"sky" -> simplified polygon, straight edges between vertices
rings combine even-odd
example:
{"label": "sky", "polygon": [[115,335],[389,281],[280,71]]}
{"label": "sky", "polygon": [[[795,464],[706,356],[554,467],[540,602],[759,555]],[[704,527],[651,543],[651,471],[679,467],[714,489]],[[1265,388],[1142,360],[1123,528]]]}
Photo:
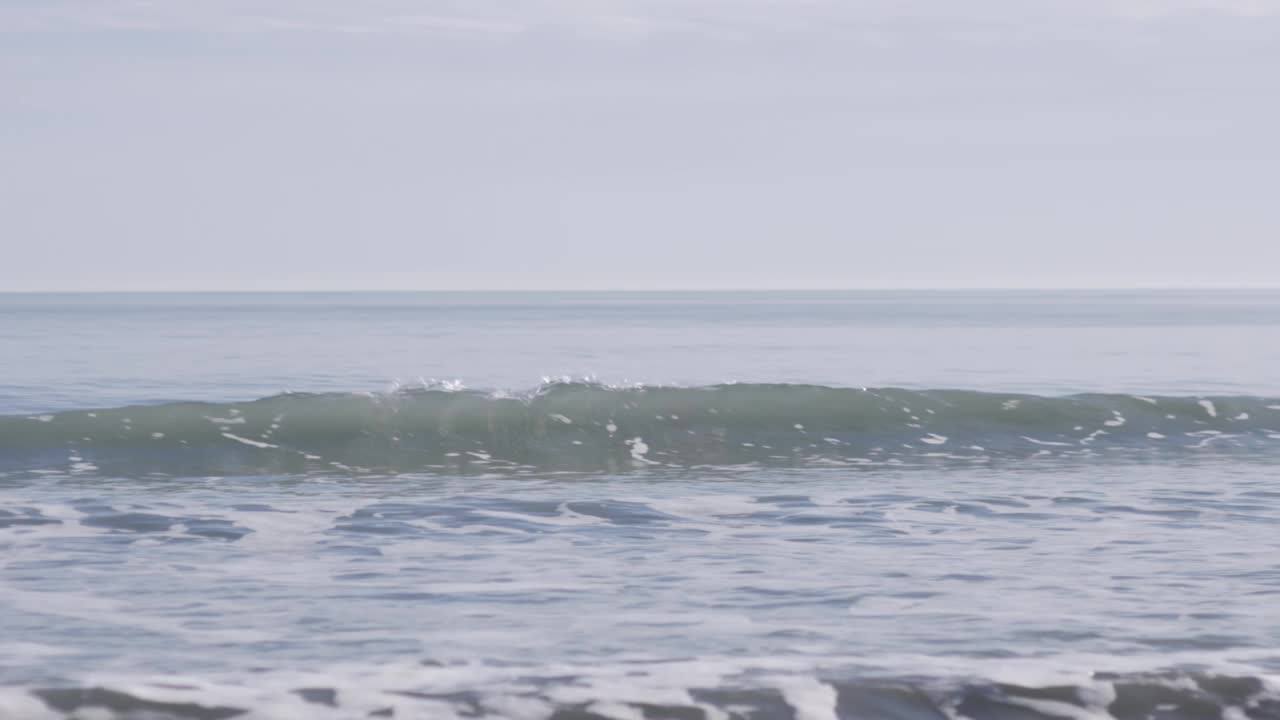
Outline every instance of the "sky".
{"label": "sky", "polygon": [[366,0],[0,0],[0,290],[313,290],[1277,286],[1280,271],[1280,0]]}

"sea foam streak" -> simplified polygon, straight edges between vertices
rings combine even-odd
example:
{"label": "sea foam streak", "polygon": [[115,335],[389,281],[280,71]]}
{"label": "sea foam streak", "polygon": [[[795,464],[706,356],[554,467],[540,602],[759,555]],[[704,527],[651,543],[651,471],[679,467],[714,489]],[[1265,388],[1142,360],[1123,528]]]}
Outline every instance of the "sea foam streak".
{"label": "sea foam streak", "polygon": [[344,673],[326,676],[309,673],[292,681],[319,685],[289,687],[287,678],[264,678],[221,684],[196,679],[175,684],[173,678],[119,679],[127,691],[106,687],[23,690],[0,688],[0,708],[23,709],[28,717],[164,718],[170,720],[208,720],[237,717],[365,718],[369,717],[518,718],[533,720],[748,720],[754,718],[853,720],[862,718],[1012,720],[1078,718],[1210,720],[1275,718],[1280,708],[1275,686],[1264,677],[1176,672],[1142,673],[1093,673],[1074,682],[1019,683],[977,678],[845,678],[824,673],[797,672],[795,660],[773,659],[754,669],[748,664],[694,659],[667,663],[633,662],[587,668],[561,664],[541,669],[508,666],[416,664],[347,669]]}
{"label": "sea foam streak", "polygon": [[1109,450],[1136,450],[1154,454],[1197,451],[1270,453],[1280,449],[1280,412],[1275,399],[1252,397],[1152,397],[1115,394],[1091,394],[1051,397],[954,390],[861,389],[779,384],[735,384],[701,387],[612,387],[587,383],[554,383],[517,397],[474,391],[423,390],[376,394],[285,394],[242,403],[181,403],[28,416],[0,416],[0,472],[62,470],[81,473],[248,474],[287,472],[428,472],[549,470],[616,471],[639,466],[697,466],[839,462],[852,464],[1013,458],[1088,457]]}

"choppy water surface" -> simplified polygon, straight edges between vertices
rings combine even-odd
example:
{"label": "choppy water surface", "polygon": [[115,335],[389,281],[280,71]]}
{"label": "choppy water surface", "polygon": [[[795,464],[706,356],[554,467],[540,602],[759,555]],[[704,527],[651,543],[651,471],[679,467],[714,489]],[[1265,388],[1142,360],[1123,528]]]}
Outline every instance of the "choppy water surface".
{"label": "choppy water surface", "polygon": [[[11,296],[0,301],[0,323],[23,343],[5,347],[0,441],[0,718],[458,717],[569,718],[1280,718],[1280,398],[1270,359],[1279,354],[1280,294],[900,294],[764,296],[528,296],[365,297],[106,298]],[[605,380],[510,383],[533,358]],[[465,378],[465,388],[373,369],[401,364],[420,351],[423,376]],[[649,360],[653,369],[681,368],[687,384],[634,375]],[[327,325],[336,331],[308,346],[298,338]],[[465,363],[501,346],[503,357]],[[908,371],[917,381],[878,384]],[[715,378],[716,363],[740,371]],[[296,369],[299,383],[274,385]]]}

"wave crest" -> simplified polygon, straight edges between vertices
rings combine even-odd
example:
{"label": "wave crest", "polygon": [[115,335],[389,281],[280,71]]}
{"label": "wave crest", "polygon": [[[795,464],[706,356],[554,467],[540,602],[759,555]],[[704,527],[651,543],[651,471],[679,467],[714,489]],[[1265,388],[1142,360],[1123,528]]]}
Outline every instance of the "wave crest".
{"label": "wave crest", "polygon": [[1255,397],[1147,397],[1119,394],[1087,394],[1057,397],[954,390],[863,389],[781,384],[733,384],[702,387],[612,387],[590,383],[553,383],[518,396],[467,390],[427,389],[378,394],[285,394],[242,403],[184,403],[0,417],[0,472],[57,471],[108,474],[259,474],[313,472],[429,472],[549,470],[616,471],[639,466],[791,465],[814,463],[880,464],[1041,457],[1084,458],[1121,450],[1157,454],[1197,452],[1274,452],[1280,445],[1280,400]]}

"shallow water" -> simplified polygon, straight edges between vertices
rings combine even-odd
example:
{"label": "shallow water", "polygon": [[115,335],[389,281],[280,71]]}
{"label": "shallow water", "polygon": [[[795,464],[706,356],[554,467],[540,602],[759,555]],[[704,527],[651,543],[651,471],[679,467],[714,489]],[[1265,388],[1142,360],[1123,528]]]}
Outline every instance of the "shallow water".
{"label": "shallow water", "polygon": [[[0,325],[23,341],[5,346],[0,434],[0,717],[253,717],[772,718],[1280,717],[1280,392],[1279,293],[858,293],[781,295],[107,296],[0,296]],[[542,374],[594,374],[597,381],[538,384]]]}

